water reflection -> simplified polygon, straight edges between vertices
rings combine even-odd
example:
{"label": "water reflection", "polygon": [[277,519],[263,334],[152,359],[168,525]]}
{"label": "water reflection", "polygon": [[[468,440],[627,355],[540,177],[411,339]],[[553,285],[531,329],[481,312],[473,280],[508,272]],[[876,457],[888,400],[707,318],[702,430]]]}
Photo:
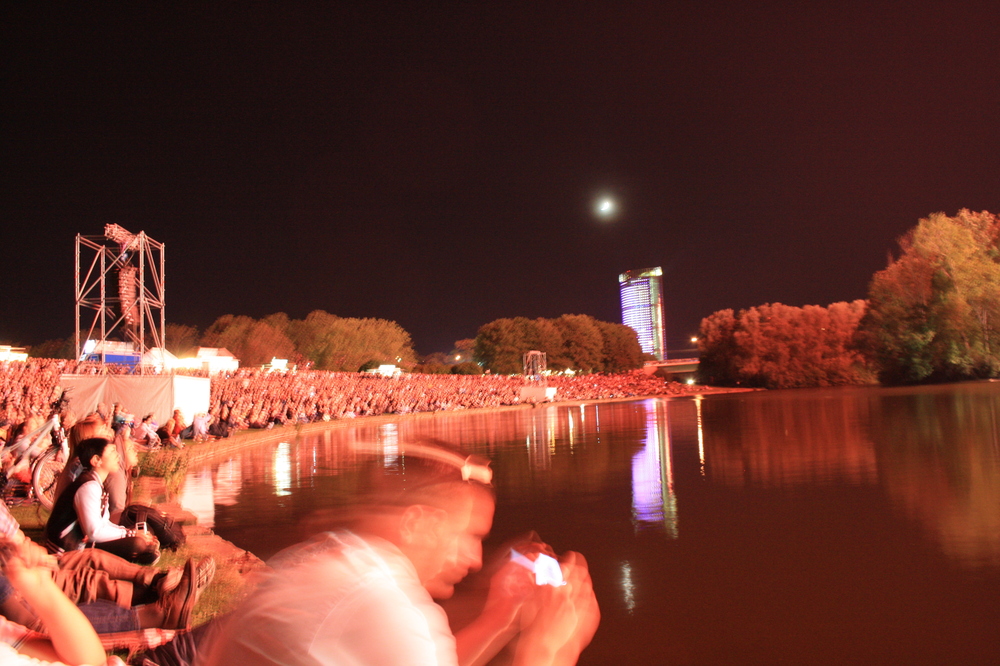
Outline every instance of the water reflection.
{"label": "water reflection", "polygon": [[671,448],[667,405],[661,400],[648,400],[646,404],[646,429],[644,447],[632,458],[632,517],[637,529],[652,526],[664,529],[671,538],[678,538],[677,518],[677,499],[674,491],[673,474],[671,466]]}
{"label": "water reflection", "polygon": [[210,528],[215,526],[215,491],[212,479],[212,470],[204,468],[186,475],[180,492],[179,503],[195,516],[198,524]]}
{"label": "water reflection", "polygon": [[629,614],[634,613],[636,604],[635,601],[635,587],[632,578],[632,570],[629,561],[623,561],[620,567],[620,582],[623,598],[624,606]]}
{"label": "water reflection", "polygon": [[291,495],[292,473],[291,443],[287,442],[280,442],[274,454],[273,473],[276,497]]}
{"label": "water reflection", "polygon": [[350,505],[356,493],[358,454],[350,442],[372,442],[393,467],[407,442],[430,436],[492,459],[498,500],[493,544],[533,528],[560,549],[576,549],[586,554],[602,606],[602,626],[580,664],[604,664],[625,659],[636,663],[1000,663],[1000,641],[995,638],[1000,592],[1000,383],[922,388],[793,391],[503,410],[489,413],[447,413],[353,422],[298,440],[255,447],[223,463],[189,471],[181,501],[222,536],[265,557],[305,535],[295,529],[318,510]]}
{"label": "water reflection", "polygon": [[1000,401],[988,385],[968,385],[959,390],[922,389],[915,394],[894,394],[885,399],[877,418],[872,419],[868,428],[871,438],[878,443],[883,483],[894,504],[910,518],[920,522],[928,534],[938,542],[949,556],[969,564],[979,566],[1000,564]]}
{"label": "water reflection", "polygon": [[[493,459],[501,506],[534,506],[556,501],[567,510],[592,511],[590,501],[600,501],[599,520],[629,524],[636,533],[660,533],[672,540],[683,538],[679,525],[680,509],[691,503],[692,481],[740,492],[817,492],[821,489],[866,489],[899,513],[904,520],[915,521],[946,555],[966,565],[1000,566],[1000,384],[974,384],[957,387],[888,390],[878,389],[791,391],[676,400],[649,399],[635,402],[542,407],[485,413],[423,415],[395,421],[355,422],[300,440],[259,447],[210,468],[189,471],[180,500],[206,524],[243,522],[248,536],[253,532],[248,517],[291,525],[316,507],[350,503],[357,453],[347,444],[353,441],[377,442],[388,466],[396,465],[401,443],[429,436]],[[706,514],[695,518],[685,509],[686,529],[705,525]],[[625,511],[614,509],[622,490],[630,497]]]}
{"label": "water reflection", "polygon": [[861,426],[870,421],[871,402],[864,400],[838,398],[836,391],[786,391],[777,401],[772,394],[746,394],[705,401],[703,420],[708,423],[705,446],[708,471],[712,481],[734,487],[753,486],[769,488],[846,483],[857,485],[869,485],[877,483],[878,473],[874,444]]}
{"label": "water reflection", "polygon": [[708,425],[705,460],[711,481],[736,488],[797,488],[845,484],[883,489],[893,506],[909,519],[919,521],[944,552],[955,560],[969,566],[1000,565],[1000,417],[1000,392],[996,383],[939,387],[837,391],[810,391],[732,396],[705,402],[704,418]]}

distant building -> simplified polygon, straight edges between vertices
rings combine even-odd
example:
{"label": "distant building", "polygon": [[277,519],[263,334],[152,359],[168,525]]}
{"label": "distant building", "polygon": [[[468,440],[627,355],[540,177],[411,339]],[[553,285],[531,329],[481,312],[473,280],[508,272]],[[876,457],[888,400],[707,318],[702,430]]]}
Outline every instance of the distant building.
{"label": "distant building", "polygon": [[26,349],[21,347],[15,347],[8,345],[0,345],[0,361],[19,361],[23,362],[27,361],[28,357]]}
{"label": "distant building", "polygon": [[665,346],[662,289],[662,269],[658,267],[632,270],[619,275],[620,290],[622,309],[622,322],[637,332],[639,343],[644,353],[651,354],[661,361],[665,359]]}
{"label": "distant building", "polygon": [[224,348],[218,348],[198,347],[195,358],[182,358],[176,360],[175,367],[182,368],[206,370],[211,375],[221,372],[235,372],[239,367],[239,360],[235,358],[233,354]]}

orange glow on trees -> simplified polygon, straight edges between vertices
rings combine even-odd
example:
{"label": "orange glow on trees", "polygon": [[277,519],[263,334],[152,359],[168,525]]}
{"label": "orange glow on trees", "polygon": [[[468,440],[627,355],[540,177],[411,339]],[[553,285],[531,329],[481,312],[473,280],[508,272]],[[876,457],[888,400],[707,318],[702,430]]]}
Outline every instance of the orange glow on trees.
{"label": "orange glow on trees", "polygon": [[874,360],[883,383],[906,383],[1000,377],[1000,217],[985,211],[978,213],[963,209],[953,218],[938,212],[923,220],[899,240],[902,254],[874,276],[869,286],[869,310],[861,325],[860,338],[866,351]]}
{"label": "orange glow on trees", "polygon": [[865,311],[865,301],[858,300],[850,303],[840,302],[825,307],[814,305],[795,307],[778,303],[761,305],[734,313],[731,309],[716,312],[702,321],[698,336],[701,355],[699,374],[703,383],[771,388],[811,387],[871,383],[873,376],[860,352],[853,346],[858,324]]}

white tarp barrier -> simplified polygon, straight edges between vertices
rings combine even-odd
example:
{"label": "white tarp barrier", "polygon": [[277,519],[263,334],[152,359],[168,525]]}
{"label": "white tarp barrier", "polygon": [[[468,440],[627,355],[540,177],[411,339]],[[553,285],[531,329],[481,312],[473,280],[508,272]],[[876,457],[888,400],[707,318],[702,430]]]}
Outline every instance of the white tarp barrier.
{"label": "white tarp barrier", "polygon": [[147,414],[152,413],[155,421],[161,425],[168,420],[174,409],[180,409],[187,424],[191,423],[194,414],[209,411],[210,401],[210,380],[205,378],[171,375],[71,375],[65,374],[60,376],[60,385],[64,388],[69,388],[69,407],[80,417],[94,411],[99,403],[104,403],[110,407],[114,403],[121,403],[129,413],[133,414],[137,422]]}

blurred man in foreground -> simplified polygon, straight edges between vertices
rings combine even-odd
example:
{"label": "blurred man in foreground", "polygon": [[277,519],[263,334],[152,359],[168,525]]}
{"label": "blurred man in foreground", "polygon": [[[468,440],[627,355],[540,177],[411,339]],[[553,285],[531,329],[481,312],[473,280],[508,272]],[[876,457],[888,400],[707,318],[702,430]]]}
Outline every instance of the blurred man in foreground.
{"label": "blurred man in foreground", "polygon": [[370,496],[346,530],[324,533],[278,554],[270,563],[274,569],[223,626],[200,662],[212,666],[274,664],[468,665],[485,663],[516,636],[515,665],[573,664],[590,640],[600,619],[584,557],[570,552],[560,561],[565,584],[537,586],[528,568],[510,561],[494,575],[483,614],[454,636],[444,612],[433,600],[451,597],[456,583],[482,566],[482,541],[491,528],[495,504],[489,469],[442,447],[407,446],[399,474],[374,475]]}

